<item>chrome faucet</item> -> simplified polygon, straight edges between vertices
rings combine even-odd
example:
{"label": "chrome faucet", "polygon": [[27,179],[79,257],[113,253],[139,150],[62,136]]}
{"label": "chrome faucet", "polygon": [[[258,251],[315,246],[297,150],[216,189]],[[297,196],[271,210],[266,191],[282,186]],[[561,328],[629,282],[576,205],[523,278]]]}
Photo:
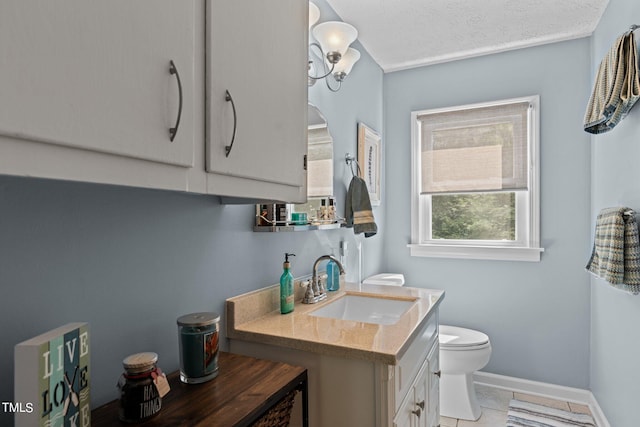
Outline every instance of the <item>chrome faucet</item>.
{"label": "chrome faucet", "polygon": [[344,268],[340,261],[331,255],[322,255],[313,263],[311,283],[309,283],[304,297],[301,303],[309,304],[313,304],[326,299],[327,296],[325,287],[317,273],[318,264],[323,260],[332,260],[337,264],[341,275],[345,274]]}

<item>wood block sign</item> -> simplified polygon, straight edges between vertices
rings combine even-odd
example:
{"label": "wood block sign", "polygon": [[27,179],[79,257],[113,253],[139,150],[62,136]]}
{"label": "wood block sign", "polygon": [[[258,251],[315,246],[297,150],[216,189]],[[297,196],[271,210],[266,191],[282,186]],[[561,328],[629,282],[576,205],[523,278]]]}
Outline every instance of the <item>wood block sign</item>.
{"label": "wood block sign", "polygon": [[21,427],[90,427],[90,373],[89,330],[88,323],[78,322],[68,324],[17,344],[14,349],[14,385],[15,427]]}

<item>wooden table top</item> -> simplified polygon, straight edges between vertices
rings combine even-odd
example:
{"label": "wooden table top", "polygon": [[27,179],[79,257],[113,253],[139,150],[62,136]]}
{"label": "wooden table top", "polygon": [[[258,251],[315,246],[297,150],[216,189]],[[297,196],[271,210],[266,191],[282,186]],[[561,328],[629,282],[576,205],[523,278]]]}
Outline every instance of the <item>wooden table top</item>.
{"label": "wooden table top", "polygon": [[[220,352],[218,364],[220,372],[216,378],[201,384],[185,384],[180,381],[178,372],[173,372],[167,376],[172,390],[162,399],[162,408],[158,415],[142,423],[145,427],[168,426],[187,426],[191,427],[202,426],[247,426],[257,419],[269,408],[276,403],[288,392],[294,389],[307,378],[305,368],[297,366],[228,353]],[[92,411],[91,423],[93,427],[110,427],[120,425],[132,425],[120,422],[118,418],[119,400],[117,399]]]}

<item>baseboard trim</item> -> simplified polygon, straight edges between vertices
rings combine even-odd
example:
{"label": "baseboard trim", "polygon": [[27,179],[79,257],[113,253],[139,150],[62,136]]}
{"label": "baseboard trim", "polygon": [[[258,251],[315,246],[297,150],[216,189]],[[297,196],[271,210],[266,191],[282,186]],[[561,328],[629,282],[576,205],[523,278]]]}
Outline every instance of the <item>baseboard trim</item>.
{"label": "baseboard trim", "polygon": [[611,427],[597,401],[591,391],[587,390],[540,382],[490,373],[479,371],[474,374],[474,383],[482,385],[549,398],[587,405],[590,409],[598,427]]}

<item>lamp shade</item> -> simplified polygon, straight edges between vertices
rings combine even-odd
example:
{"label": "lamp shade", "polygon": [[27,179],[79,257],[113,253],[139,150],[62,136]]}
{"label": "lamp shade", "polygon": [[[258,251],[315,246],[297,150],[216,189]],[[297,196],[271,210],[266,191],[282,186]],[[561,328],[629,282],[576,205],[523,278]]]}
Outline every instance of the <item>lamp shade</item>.
{"label": "lamp shade", "polygon": [[341,55],[345,54],[350,44],[356,40],[358,33],[356,29],[352,25],[338,21],[328,21],[317,25],[313,29],[313,35],[327,55],[338,53]]}
{"label": "lamp shade", "polygon": [[312,26],[316,24],[319,19],[320,15],[320,13],[319,9],[314,3],[310,2],[309,3],[309,28],[310,30]]}
{"label": "lamp shade", "polygon": [[348,75],[354,65],[360,58],[360,52],[353,48],[348,48],[345,54],[341,57],[340,61],[336,64],[333,70],[334,74],[337,73],[344,73],[344,75]]}

